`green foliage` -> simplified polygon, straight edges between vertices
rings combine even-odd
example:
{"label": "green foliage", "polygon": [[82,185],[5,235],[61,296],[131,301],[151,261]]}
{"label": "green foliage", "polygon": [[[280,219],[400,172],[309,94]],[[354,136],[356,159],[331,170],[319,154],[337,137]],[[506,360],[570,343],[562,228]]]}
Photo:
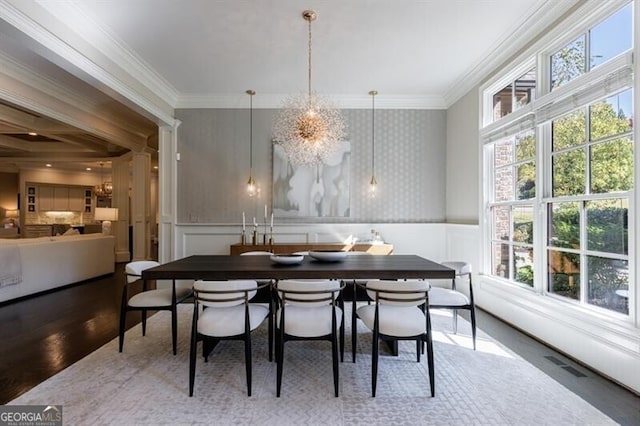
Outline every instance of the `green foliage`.
{"label": "green foliage", "polygon": [[534,280],[533,268],[531,266],[527,265],[521,267],[517,269],[515,279],[518,282],[528,285],[532,287]]}
{"label": "green foliage", "polygon": [[580,75],[584,74],[585,70],[585,46],[584,35],[570,44],[554,54],[551,59],[552,63],[552,89],[556,88]]}

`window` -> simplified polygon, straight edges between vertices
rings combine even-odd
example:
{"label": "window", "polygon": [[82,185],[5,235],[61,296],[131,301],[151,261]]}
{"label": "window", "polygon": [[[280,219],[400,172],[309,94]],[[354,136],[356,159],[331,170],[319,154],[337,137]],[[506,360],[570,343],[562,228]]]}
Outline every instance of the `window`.
{"label": "window", "polygon": [[[633,66],[629,52],[632,48],[633,10],[630,2],[579,33],[569,37],[563,47],[536,54],[547,65],[531,67],[531,61],[517,65],[514,69],[531,69],[526,73],[509,73],[484,91],[484,118],[492,117],[481,132],[485,169],[484,218],[487,228],[485,244],[485,269],[489,275],[525,288],[533,288],[542,294],[612,314],[629,315],[628,293],[630,272],[633,267],[633,245],[629,243],[629,222],[634,216],[631,200],[635,176],[633,128]],[[547,93],[536,93],[536,81],[541,82]],[[529,108],[521,114],[508,115],[528,104]],[[521,75],[510,81],[509,75]]]}
{"label": "window", "polygon": [[528,130],[506,138],[492,144],[494,177],[493,200],[490,207],[492,222],[492,270],[494,275],[512,280],[528,286],[533,286],[533,225],[534,209],[531,201],[535,196],[536,169],[535,164],[536,141],[534,130]]}
{"label": "window", "polygon": [[552,196],[547,202],[547,213],[549,220],[547,250],[548,271],[547,288],[549,292],[593,305],[627,314],[628,308],[627,301],[620,298],[618,290],[628,290],[628,228],[629,192],[633,187],[633,157],[631,88],[593,103],[552,121],[551,154]]}
{"label": "window", "polygon": [[586,73],[620,54],[632,48],[632,6],[629,4],[613,14],[551,55],[550,62],[551,88],[555,89]]}
{"label": "window", "polygon": [[533,68],[513,81],[497,92],[493,94],[493,122],[517,110],[523,106],[528,104],[535,99],[536,89],[536,69]]}

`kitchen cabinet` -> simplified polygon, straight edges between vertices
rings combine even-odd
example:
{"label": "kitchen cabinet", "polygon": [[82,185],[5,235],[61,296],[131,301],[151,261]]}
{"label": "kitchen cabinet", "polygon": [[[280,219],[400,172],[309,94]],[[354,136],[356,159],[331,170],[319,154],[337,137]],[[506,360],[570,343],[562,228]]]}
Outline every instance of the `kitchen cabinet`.
{"label": "kitchen cabinet", "polygon": [[85,187],[63,186],[58,186],[38,185],[38,211],[42,212],[47,211],[68,211],[81,212],[85,211]]}
{"label": "kitchen cabinet", "polygon": [[47,211],[54,210],[54,186],[38,186],[38,211]]}
{"label": "kitchen cabinet", "polygon": [[69,187],[54,187],[54,191],[53,210],[60,211],[69,211]]}
{"label": "kitchen cabinet", "polygon": [[80,212],[84,211],[85,204],[84,191],[85,191],[83,187],[69,187],[69,198],[68,207],[69,211],[75,211]]}

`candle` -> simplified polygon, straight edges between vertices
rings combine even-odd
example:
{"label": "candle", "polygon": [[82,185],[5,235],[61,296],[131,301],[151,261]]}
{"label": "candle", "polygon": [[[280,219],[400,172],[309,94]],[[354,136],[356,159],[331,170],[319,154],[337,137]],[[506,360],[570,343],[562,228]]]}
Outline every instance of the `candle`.
{"label": "candle", "polygon": [[264,221],[266,224],[267,220],[267,204],[265,204],[264,211]]}
{"label": "candle", "polygon": [[242,215],[242,229],[244,233],[245,231],[245,213],[243,210]]}
{"label": "candle", "polygon": [[257,227],[257,224],[256,219],[257,218],[253,217],[253,221],[254,227]]}
{"label": "candle", "polygon": [[272,211],[271,216],[271,229],[273,229],[273,224],[274,216]]}

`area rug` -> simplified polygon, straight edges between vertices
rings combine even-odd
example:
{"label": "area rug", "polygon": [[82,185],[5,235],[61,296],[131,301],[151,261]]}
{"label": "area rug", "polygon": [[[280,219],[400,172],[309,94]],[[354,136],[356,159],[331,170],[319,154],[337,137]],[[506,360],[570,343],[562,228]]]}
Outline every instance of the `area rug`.
{"label": "area rug", "polygon": [[340,363],[340,397],[334,397],[329,342],[286,342],[281,398],[276,398],[276,365],[267,359],[267,323],[253,333],[253,396],[246,396],[243,342],[222,342],[214,350],[207,364],[199,355],[197,366],[194,397],[188,397],[188,364],[191,305],[181,305],[179,311],[178,355],[172,356],[170,337],[170,317],[168,312],[158,312],[148,321],[146,337],[142,337],[139,325],[126,332],[124,353],[119,353],[116,339],[11,402],[12,405],[63,405],[64,424],[75,425],[119,424],[300,425],[404,424],[409,425],[595,425],[616,424],[610,418],[480,331],[476,352],[472,349],[468,323],[459,319],[459,334],[451,334],[451,315],[437,311],[432,312],[434,337],[436,397],[430,397],[426,359],[416,364],[414,342],[400,342],[398,357],[382,354],[379,366],[377,397],[371,398],[371,333],[359,322],[357,362],[351,363],[349,324],[346,331],[347,349],[344,363]]}

